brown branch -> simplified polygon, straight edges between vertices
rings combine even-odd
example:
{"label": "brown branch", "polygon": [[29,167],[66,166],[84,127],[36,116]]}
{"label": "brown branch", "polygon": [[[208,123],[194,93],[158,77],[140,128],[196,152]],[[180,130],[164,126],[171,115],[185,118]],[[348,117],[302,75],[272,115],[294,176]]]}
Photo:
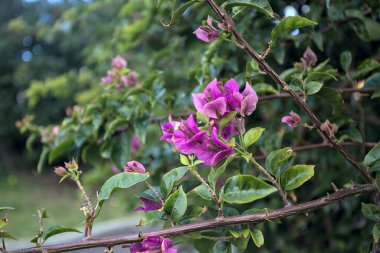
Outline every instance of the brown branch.
{"label": "brown branch", "polygon": [[214,0],[205,0],[223,22],[234,37],[239,48],[243,50],[253,58],[259,65],[264,72],[269,76],[288,93],[295,101],[302,110],[306,113],[313,123],[326,138],[341,154],[361,175],[365,180],[366,182],[371,183],[375,181],[362,165],[353,158],[350,153],[345,150],[342,145],[340,145],[336,138],[332,133],[328,133],[322,130],[322,122],[318,118],[313,112],[306,102],[283,80],[281,78],[263,58],[253,49],[237,30],[231,16],[225,12],[216,4]]}
{"label": "brown branch", "polygon": [[[305,146],[292,147],[292,150],[295,152],[301,152],[314,149],[323,148],[331,148],[333,147],[331,143],[324,142],[324,143],[315,144],[303,145]],[[379,143],[365,142],[341,142],[340,144],[343,146],[360,146],[364,145],[366,147],[373,147]],[[254,157],[255,160],[264,160],[266,157],[266,155],[262,155]]]}
{"label": "brown branch", "polygon": [[164,229],[157,231],[146,233],[142,236],[136,235],[96,238],[83,241],[58,245],[47,246],[39,248],[35,247],[16,251],[12,251],[15,253],[34,253],[46,251],[50,253],[61,252],[66,252],[71,250],[75,250],[87,248],[102,247],[110,247],[122,244],[129,244],[140,241],[149,236],[171,237],[194,232],[204,231],[216,228],[249,223],[258,223],[275,219],[283,218],[312,211],[354,195],[376,191],[376,186],[371,184],[367,184],[363,185],[358,185],[352,188],[338,190],[338,191],[321,198],[311,201],[296,205],[294,205],[271,211],[257,213],[253,214],[228,217],[205,221],[169,228]]}

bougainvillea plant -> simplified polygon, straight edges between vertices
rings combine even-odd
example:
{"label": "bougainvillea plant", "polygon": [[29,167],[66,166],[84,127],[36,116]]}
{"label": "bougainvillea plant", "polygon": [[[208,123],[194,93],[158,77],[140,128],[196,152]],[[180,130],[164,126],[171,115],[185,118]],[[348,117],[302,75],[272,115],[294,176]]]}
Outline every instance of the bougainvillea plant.
{"label": "bougainvillea plant", "polygon": [[[69,178],[75,181],[85,200],[82,208],[85,218],[84,241],[69,244],[32,248],[20,252],[51,251],[56,252],[101,246],[112,252],[112,246],[123,244],[133,252],[187,252],[196,250],[203,252],[245,252],[253,252],[252,247],[266,247],[264,236],[284,218],[313,211],[358,194],[373,196],[376,201],[362,203],[361,210],[364,216],[372,222],[366,247],[373,252],[378,252],[380,235],[379,224],[380,209],[378,205],[380,178],[377,174],[380,159],[379,144],[364,142],[356,126],[346,126],[353,121],[333,113],[322,118],[317,112],[317,95],[342,107],[342,92],[354,92],[358,98],[361,93],[373,93],[374,98],[378,96],[379,73],[373,73],[379,69],[380,64],[374,61],[363,62],[356,70],[356,77],[350,73],[351,53],[341,54],[342,74],[325,60],[321,62],[308,44],[299,53],[298,61],[281,73],[277,73],[267,59],[278,56],[278,40],[292,33],[304,33],[312,39],[317,38],[315,27],[317,23],[306,17],[295,15],[282,18],[275,13],[267,0],[238,1],[190,0],[173,6],[169,25],[161,21],[166,26],[172,26],[197,4],[206,9],[203,24],[193,24],[194,28],[187,30],[200,46],[208,47],[199,69],[193,73],[199,85],[187,96],[190,103],[186,104],[187,112],[171,113],[164,97],[165,89],[161,82],[159,73],[152,73],[145,78],[132,71],[123,57],[117,55],[112,61],[111,68],[101,81],[104,90],[101,95],[88,105],[74,108],[60,126],[38,127],[32,123],[32,118],[28,117],[18,123],[20,130],[30,130],[35,138],[38,134],[44,147],[40,161],[41,166],[47,158],[52,162],[63,154],[72,151],[86,164],[90,152],[95,150],[102,161],[114,174],[104,182],[97,195],[96,204],[88,197],[80,180],[82,172],[74,159],[63,166],[56,166],[54,172],[62,179]],[[146,226],[156,222],[163,229],[130,235],[108,238],[92,238],[91,230],[105,202],[116,190],[137,191],[134,210],[143,214],[138,226]],[[335,184],[330,178],[319,176],[313,182],[313,177],[319,174],[323,164],[308,156],[298,159],[295,152],[320,147],[332,147],[353,176],[350,181]],[[263,22],[271,27],[265,42],[252,42],[244,37],[244,26],[238,22],[251,14],[264,16]],[[233,47],[233,55],[243,51],[247,63],[244,70],[239,70],[239,64],[218,69],[217,62],[229,62],[229,58],[222,60],[214,53],[224,51],[223,43]],[[156,150],[142,154],[149,135],[157,138],[162,148],[172,155],[171,163],[160,166],[160,155],[167,153]],[[321,141],[305,147],[290,147],[281,143],[285,130],[291,136],[303,136],[292,141],[304,142],[307,138]],[[274,113],[266,110],[264,102],[283,98],[294,101],[291,107],[283,108],[281,104]],[[346,146],[371,147],[370,151],[360,157],[349,152]],[[355,86],[349,88],[324,85],[329,82],[337,82],[343,76]],[[328,11],[330,1],[320,1],[315,9]],[[232,79],[227,69],[236,67],[238,74]],[[270,119],[272,125],[280,126],[282,130],[274,131],[273,127],[263,124]],[[315,189],[318,183],[325,185],[322,192]],[[160,7],[166,1],[157,1]],[[335,111],[340,109],[333,105]]]}

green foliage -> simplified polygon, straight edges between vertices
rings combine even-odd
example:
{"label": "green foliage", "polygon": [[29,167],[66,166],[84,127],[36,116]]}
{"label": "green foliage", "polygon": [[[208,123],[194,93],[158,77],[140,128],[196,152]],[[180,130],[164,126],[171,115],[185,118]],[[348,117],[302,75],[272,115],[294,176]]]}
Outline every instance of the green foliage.
{"label": "green foliage", "polygon": [[238,176],[230,177],[227,181],[223,189],[222,198],[225,202],[232,203],[238,203],[240,204],[245,203],[249,203],[262,198],[278,190],[276,188],[253,176],[249,175],[236,175]]}
{"label": "green foliage", "polygon": [[307,181],[314,175],[314,165],[295,165],[293,166],[288,168],[282,173],[281,178],[281,183],[285,190],[289,191],[297,188],[304,184]]}
{"label": "green foliage", "polygon": [[299,16],[289,16],[284,18],[276,25],[276,27],[272,30],[271,35],[272,41],[275,41],[280,35],[280,34],[293,29],[302,27],[309,26],[317,25],[317,23],[310,20],[306,18]]}
{"label": "green foliage", "polygon": [[247,146],[247,148],[253,144],[258,141],[262,134],[265,129],[263,128],[257,127],[249,130],[244,134],[243,141],[246,148]]}
{"label": "green foliage", "polygon": [[250,234],[252,238],[252,239],[257,247],[259,247],[259,248],[264,245],[264,237],[262,233],[259,229],[252,229],[254,230],[250,230]]}
{"label": "green foliage", "polygon": [[161,188],[161,192],[163,193],[163,196],[168,196],[171,192],[174,185],[188,172],[188,167],[186,166],[182,166],[184,167],[180,167],[173,169],[165,174],[166,175],[163,175],[160,188]]}
{"label": "green foliage", "polygon": [[105,200],[109,199],[112,193],[118,190],[128,188],[138,183],[146,180],[149,176],[149,174],[145,173],[145,174],[129,172],[124,172],[113,176],[106,181],[101,188],[99,193],[98,196],[98,204],[99,208],[101,208]]}
{"label": "green foliage", "polygon": [[256,10],[272,18],[274,17],[274,14],[272,9],[270,5],[267,0],[228,0],[223,3],[222,7],[227,10],[232,8],[233,7],[238,6],[245,7]]}
{"label": "green foliage", "polygon": [[41,245],[49,238],[55,235],[70,232],[74,232],[81,233],[80,231],[74,228],[69,228],[63,227],[59,225],[54,225],[52,226],[51,226],[45,230],[43,232],[41,236],[38,236],[32,239],[31,242],[33,243],[37,243],[38,239],[41,238],[42,240],[42,241]]}
{"label": "green foliage", "polygon": [[171,194],[167,199],[163,208],[163,209],[167,214],[171,216],[172,221],[177,221],[181,219],[184,215],[186,213],[187,205],[187,198],[181,186],[178,190]]}

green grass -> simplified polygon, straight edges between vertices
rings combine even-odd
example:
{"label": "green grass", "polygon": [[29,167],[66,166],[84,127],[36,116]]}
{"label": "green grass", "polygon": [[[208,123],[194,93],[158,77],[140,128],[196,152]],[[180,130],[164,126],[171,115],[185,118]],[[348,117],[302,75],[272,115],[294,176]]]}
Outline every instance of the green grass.
{"label": "green grass", "polygon": [[[32,238],[36,233],[37,229],[37,219],[36,212],[37,208],[46,208],[49,218],[44,220],[44,227],[46,228],[51,225],[57,224],[67,227],[79,227],[83,232],[83,224],[84,216],[80,208],[83,200],[74,183],[67,180],[60,184],[58,176],[52,175],[18,174],[20,175],[11,175],[0,177],[0,206],[10,206],[16,209],[8,211],[8,216],[9,222],[6,229],[18,238],[24,237],[28,237]],[[128,198],[125,191],[120,191],[108,201],[106,203],[95,223],[110,219],[124,217],[128,215],[127,209],[137,204],[124,201]],[[92,192],[92,198],[95,203],[95,190],[86,189],[88,193]]]}

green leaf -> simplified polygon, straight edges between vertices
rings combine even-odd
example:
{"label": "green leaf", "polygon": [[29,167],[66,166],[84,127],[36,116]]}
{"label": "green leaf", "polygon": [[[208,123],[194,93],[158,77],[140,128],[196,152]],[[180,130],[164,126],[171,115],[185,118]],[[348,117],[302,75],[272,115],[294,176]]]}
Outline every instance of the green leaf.
{"label": "green leaf", "polygon": [[379,224],[375,224],[372,229],[373,239],[375,243],[378,243],[380,238],[380,229]]}
{"label": "green leaf", "polygon": [[259,248],[262,246],[263,246],[264,242],[264,237],[261,231],[257,229],[254,229],[250,231],[251,236],[256,246]]}
{"label": "green leaf", "polygon": [[352,56],[350,51],[344,51],[340,56],[340,62],[343,69],[347,74],[349,71],[349,69],[351,65],[352,60]]}
{"label": "green leaf", "polygon": [[364,216],[368,219],[372,220],[376,222],[380,222],[380,208],[378,207],[374,204],[370,204],[362,203],[362,207],[361,210]]}
{"label": "green leaf", "polygon": [[8,221],[6,218],[1,219],[0,217],[0,231],[2,229],[7,225]]}
{"label": "green leaf", "polygon": [[295,189],[301,186],[302,185],[311,178],[314,174],[314,165],[295,165],[291,167],[286,169],[281,176],[281,184],[287,191]]}
{"label": "green leaf", "polygon": [[363,163],[364,166],[368,167],[372,170],[375,170],[378,166],[379,168],[380,163],[379,158],[380,160],[380,144],[378,144],[369,151],[365,157]]}
{"label": "green leaf", "polygon": [[364,85],[362,89],[378,88],[380,85],[380,73],[378,72],[376,73],[371,76],[366,80]]}
{"label": "green leaf", "polygon": [[293,154],[293,150],[289,147],[273,151],[267,156],[265,163],[265,167],[270,173],[276,177],[279,177],[282,171],[282,167],[283,165],[287,165],[288,160],[290,159]]}
{"label": "green leaf", "polygon": [[207,116],[203,114],[198,111],[197,112],[196,116],[197,120],[198,120],[206,124],[207,124],[208,120],[209,120]]}
{"label": "green leaf", "polygon": [[106,181],[101,188],[98,197],[98,202],[99,208],[101,208],[105,200],[109,199],[112,193],[118,190],[128,188],[140,182],[144,181],[149,177],[148,173],[143,174],[141,173],[123,172],[113,176]]}
{"label": "green leaf", "polygon": [[192,5],[201,1],[199,0],[192,0],[185,3],[172,12],[170,23],[166,25],[161,22],[165,27],[169,27],[175,24],[177,24],[176,23],[178,19],[186,10],[188,8]]}
{"label": "green leaf", "polygon": [[317,23],[306,18],[299,16],[289,16],[282,19],[271,32],[272,41],[275,41],[281,33],[290,30],[297,28],[308,26],[317,25]]}
{"label": "green leaf", "polygon": [[190,192],[188,193],[192,193],[192,192],[198,195],[202,198],[209,201],[212,200],[212,196],[210,192],[206,189],[208,188],[202,184],[200,185],[195,188]]}
{"label": "green leaf", "polygon": [[228,179],[223,189],[222,198],[225,202],[232,203],[242,204],[247,203],[263,198],[277,190],[276,188],[253,176],[249,175],[238,175],[232,177]]}
{"label": "green leaf", "polygon": [[182,218],[186,211],[187,207],[187,199],[186,195],[183,190],[182,186],[180,186],[180,188],[168,197],[163,208],[166,213],[170,214],[173,221],[177,221],[181,218]]}
{"label": "green leaf", "polygon": [[128,133],[123,133],[118,136],[117,136],[112,140],[111,149],[111,159],[114,164],[119,168],[123,168],[130,159],[130,137]]}
{"label": "green leaf", "polygon": [[313,81],[306,83],[305,87],[306,91],[307,96],[308,95],[312,95],[318,92],[319,92],[323,85],[323,83],[314,81]]}
{"label": "green leaf", "polygon": [[243,139],[244,144],[246,148],[247,148],[253,144],[258,141],[262,134],[265,129],[260,127],[254,127],[256,128],[252,128],[245,133]]}
{"label": "green leaf", "polygon": [[15,240],[19,240],[17,238],[10,233],[6,231],[0,231],[0,238],[7,238]]}
{"label": "green leaf", "polygon": [[181,164],[186,166],[191,164],[189,162],[189,161],[187,157],[188,156],[186,156],[182,154],[180,154],[180,160]]}
{"label": "green leaf", "polygon": [[225,10],[229,10],[233,7],[238,6],[246,7],[252,9],[254,9],[272,18],[274,17],[274,14],[272,9],[270,5],[267,0],[227,0],[222,6]]}
{"label": "green leaf", "polygon": [[50,227],[45,231],[43,232],[42,237],[43,241],[45,241],[49,238],[55,235],[68,232],[74,232],[81,233],[80,231],[74,228],[69,228],[63,227],[59,225],[54,225]]}
{"label": "green leaf", "polygon": [[158,220],[162,220],[166,218],[166,213],[158,210],[154,210],[146,213],[141,219],[138,225],[136,226],[145,226],[149,224]]}
{"label": "green leaf", "polygon": [[49,163],[51,163],[54,161],[65,152],[66,152],[71,148],[75,146],[75,141],[71,138],[67,138],[53,148],[50,152],[49,155]]}
{"label": "green leaf", "polygon": [[49,152],[49,148],[48,146],[44,146],[40,155],[37,167],[37,172],[39,175],[42,171],[42,169],[47,158]]}
{"label": "green leaf", "polygon": [[164,197],[167,197],[170,193],[172,189],[174,184],[185,175],[188,171],[188,167],[186,166],[181,166],[183,167],[179,167],[172,170],[163,175],[160,186],[161,190],[162,193]]}

